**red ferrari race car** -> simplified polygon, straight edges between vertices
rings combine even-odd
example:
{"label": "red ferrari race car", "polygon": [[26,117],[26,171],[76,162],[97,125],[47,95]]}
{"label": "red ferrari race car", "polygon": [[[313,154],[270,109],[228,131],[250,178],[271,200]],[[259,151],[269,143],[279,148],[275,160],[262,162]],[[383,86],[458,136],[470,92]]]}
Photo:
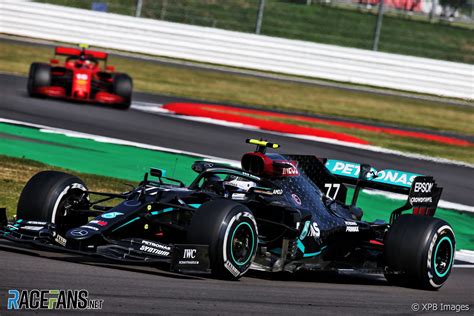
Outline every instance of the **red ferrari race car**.
{"label": "red ferrari race car", "polygon": [[[132,94],[132,81],[131,77],[124,73],[116,73],[114,67],[107,65],[108,54],[104,52],[90,50],[85,47],[80,48],[62,47],[55,47],[55,58],[50,60],[50,64],[35,62],[31,64],[29,74],[27,88],[29,96],[38,97],[49,97],[66,99],[94,103],[109,104],[121,109],[127,109],[130,107]],[[58,56],[67,56],[63,64],[56,58]]]}

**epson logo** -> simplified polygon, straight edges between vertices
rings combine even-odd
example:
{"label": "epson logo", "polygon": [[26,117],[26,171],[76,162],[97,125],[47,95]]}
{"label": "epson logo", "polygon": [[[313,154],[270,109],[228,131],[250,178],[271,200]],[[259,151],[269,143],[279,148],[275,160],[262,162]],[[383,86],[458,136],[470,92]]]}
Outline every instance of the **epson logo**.
{"label": "epson logo", "polygon": [[429,193],[431,193],[433,185],[435,185],[431,182],[416,182],[414,188],[414,192]]}
{"label": "epson logo", "polygon": [[197,250],[195,249],[184,249],[183,258],[184,259],[194,259],[196,258],[196,254]]}

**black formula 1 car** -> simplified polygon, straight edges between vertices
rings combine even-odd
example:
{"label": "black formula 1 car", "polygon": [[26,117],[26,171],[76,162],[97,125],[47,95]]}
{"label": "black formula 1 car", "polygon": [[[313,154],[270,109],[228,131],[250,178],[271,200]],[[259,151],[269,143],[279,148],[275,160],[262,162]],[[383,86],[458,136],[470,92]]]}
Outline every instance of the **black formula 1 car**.
{"label": "black formula 1 car", "polygon": [[[205,161],[196,161],[191,168],[199,174],[189,186],[176,179],[167,178],[163,170],[151,168],[137,188],[118,194],[89,191],[79,178],[62,172],[44,171],[33,176],[24,187],[19,200],[16,222],[4,223],[0,236],[9,240],[26,242],[37,246],[103,257],[124,262],[143,262],[151,264],[168,264],[172,271],[187,273],[209,273],[219,278],[238,279],[250,269],[272,272],[287,271],[337,271],[343,269],[384,273],[388,281],[395,284],[435,290],[440,288],[449,276],[454,258],[455,240],[453,231],[449,224],[433,216],[442,191],[431,177],[393,170],[377,171],[369,166],[335,160],[322,159],[307,155],[284,155],[276,153],[266,153],[268,147],[275,149],[280,146],[265,141],[249,139],[248,143],[257,145],[256,151],[244,154],[242,158],[242,169]],[[380,220],[368,222],[362,220],[363,211],[355,205],[362,187],[408,194],[406,205],[391,212],[390,223]],[[350,205],[345,204],[347,192],[347,185],[356,186]],[[110,203],[114,199],[121,199],[120,203]],[[401,213],[413,209],[412,214]]]}

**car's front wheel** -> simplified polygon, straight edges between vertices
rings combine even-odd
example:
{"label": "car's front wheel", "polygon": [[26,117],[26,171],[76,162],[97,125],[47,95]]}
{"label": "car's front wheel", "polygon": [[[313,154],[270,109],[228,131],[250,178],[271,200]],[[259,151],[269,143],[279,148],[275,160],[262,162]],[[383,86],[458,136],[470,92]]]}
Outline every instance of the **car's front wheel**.
{"label": "car's front wheel", "polygon": [[71,228],[80,226],[87,223],[88,217],[79,213],[75,212],[76,209],[88,207],[88,203],[87,188],[83,181],[77,177],[66,173],[55,171],[42,171],[33,176],[27,183],[23,189],[18,203],[17,218],[26,221],[37,221],[51,223],[55,224],[57,231],[63,233]]}
{"label": "car's front wheel", "polygon": [[244,205],[228,200],[218,200],[205,203],[194,214],[189,228],[187,241],[191,244],[202,244],[209,245],[209,253],[212,272],[216,277],[227,279],[238,279],[248,271],[255,257],[258,239],[257,225],[254,217],[251,211]]}
{"label": "car's front wheel", "polygon": [[36,97],[40,96],[37,91],[38,88],[50,86],[51,84],[51,69],[50,65],[43,63],[32,63],[30,67],[27,85],[27,91],[29,96]]}
{"label": "car's front wheel", "polygon": [[119,73],[113,76],[113,92],[117,95],[123,98],[123,102],[115,105],[118,109],[126,110],[130,107],[131,103],[132,96],[133,84],[131,77],[123,73]]}

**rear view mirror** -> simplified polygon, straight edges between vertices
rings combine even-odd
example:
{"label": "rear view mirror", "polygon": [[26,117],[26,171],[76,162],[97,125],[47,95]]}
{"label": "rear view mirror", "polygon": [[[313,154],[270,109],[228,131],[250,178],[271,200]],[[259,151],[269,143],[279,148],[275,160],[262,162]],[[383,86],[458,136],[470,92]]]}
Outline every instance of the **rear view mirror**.
{"label": "rear view mirror", "polygon": [[150,170],[150,175],[156,177],[160,178],[166,175],[166,171],[162,169],[152,168]]}
{"label": "rear view mirror", "polygon": [[58,64],[59,62],[59,60],[55,59],[51,59],[50,62],[52,64]]}
{"label": "rear view mirror", "polygon": [[106,71],[111,72],[115,72],[115,67],[113,66],[106,66]]}

